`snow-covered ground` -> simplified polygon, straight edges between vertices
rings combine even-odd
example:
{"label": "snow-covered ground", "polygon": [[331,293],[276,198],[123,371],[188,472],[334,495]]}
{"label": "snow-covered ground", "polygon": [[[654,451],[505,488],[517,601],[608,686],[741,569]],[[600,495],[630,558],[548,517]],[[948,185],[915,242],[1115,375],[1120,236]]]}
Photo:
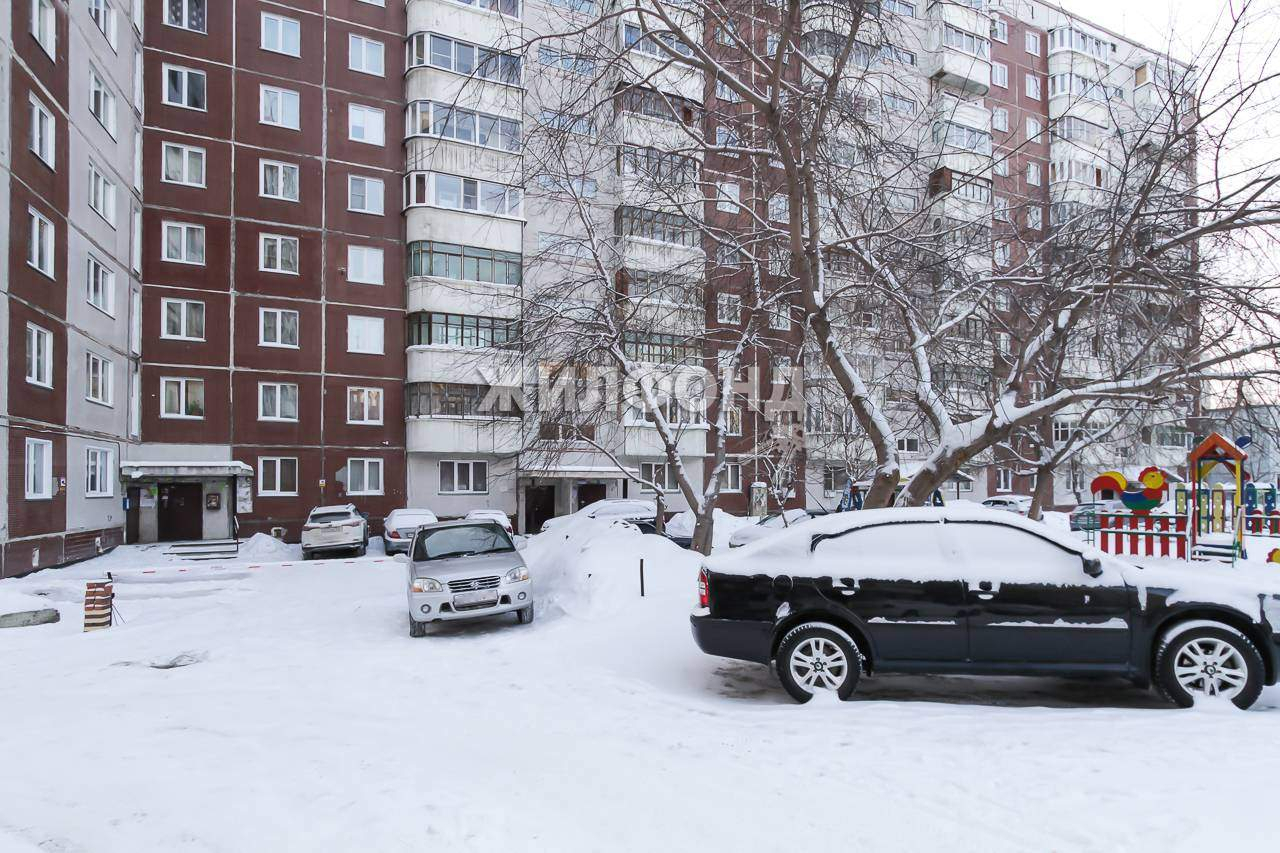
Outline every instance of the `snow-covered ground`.
{"label": "snow-covered ground", "polygon": [[[1189,850],[1270,845],[1278,828],[1270,804],[1280,758],[1280,693],[1272,687],[1253,710],[1175,710],[1124,684],[886,676],[863,681],[856,702],[793,705],[765,667],[706,657],[692,643],[687,618],[695,593],[697,558],[659,539],[593,523],[532,538],[526,553],[544,595],[537,621],[520,627],[513,617],[436,628],[422,641],[407,636],[403,567],[383,556],[302,563],[288,546],[259,542],[238,560],[215,564],[177,563],[157,549],[124,548],[93,562],[0,583],[0,592],[61,606],[60,624],[0,631],[0,851],[395,851],[1046,850]],[[121,625],[88,635],[79,631],[83,580],[114,572]],[[639,598],[639,561],[644,558],[647,597]]]}

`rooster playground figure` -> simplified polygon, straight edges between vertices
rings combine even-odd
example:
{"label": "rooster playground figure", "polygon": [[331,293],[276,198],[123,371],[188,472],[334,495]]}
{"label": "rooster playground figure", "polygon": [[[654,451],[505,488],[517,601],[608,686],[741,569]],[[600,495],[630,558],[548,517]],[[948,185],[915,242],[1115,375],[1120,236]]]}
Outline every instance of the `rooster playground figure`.
{"label": "rooster playground figure", "polygon": [[1117,493],[1124,506],[1134,514],[1147,515],[1162,502],[1167,485],[1166,474],[1158,468],[1152,466],[1143,470],[1136,481],[1130,484],[1121,472],[1113,471],[1102,473],[1092,481],[1091,490],[1094,494],[1107,490]]}

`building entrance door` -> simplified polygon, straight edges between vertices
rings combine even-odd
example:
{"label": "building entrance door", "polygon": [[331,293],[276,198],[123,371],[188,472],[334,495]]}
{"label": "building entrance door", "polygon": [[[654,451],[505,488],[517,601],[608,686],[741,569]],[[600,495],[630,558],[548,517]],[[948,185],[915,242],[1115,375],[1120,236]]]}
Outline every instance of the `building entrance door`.
{"label": "building entrance door", "polygon": [[606,486],[602,483],[586,483],[578,486],[577,491],[577,509],[581,509],[606,497]]}
{"label": "building entrance door", "polygon": [[160,484],[157,509],[157,541],[201,540],[203,536],[203,510],[202,501],[203,487],[198,483]]}
{"label": "building entrance door", "polygon": [[555,487],[552,485],[526,486],[525,495],[524,532],[528,534],[538,533],[543,523],[555,515]]}
{"label": "building entrance door", "polygon": [[127,487],[126,492],[127,507],[126,512],[126,544],[136,544],[140,538],[140,509],[141,489],[137,487]]}

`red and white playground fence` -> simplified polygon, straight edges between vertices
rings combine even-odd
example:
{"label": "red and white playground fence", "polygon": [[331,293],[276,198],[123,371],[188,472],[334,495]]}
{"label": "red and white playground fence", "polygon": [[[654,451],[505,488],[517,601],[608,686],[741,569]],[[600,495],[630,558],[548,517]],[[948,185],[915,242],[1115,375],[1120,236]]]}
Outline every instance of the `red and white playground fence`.
{"label": "red and white playground fence", "polygon": [[1188,556],[1188,520],[1187,516],[1167,515],[1137,515],[1129,513],[1098,513],[1097,545],[1103,551],[1111,554],[1128,556],[1171,557],[1185,560]]}

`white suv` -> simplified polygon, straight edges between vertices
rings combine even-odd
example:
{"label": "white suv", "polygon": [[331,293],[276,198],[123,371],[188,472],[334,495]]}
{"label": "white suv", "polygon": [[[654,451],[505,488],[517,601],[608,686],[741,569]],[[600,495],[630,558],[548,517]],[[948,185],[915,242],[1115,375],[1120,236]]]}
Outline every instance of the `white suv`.
{"label": "white suv", "polygon": [[983,501],[982,505],[988,508],[993,509],[1012,512],[1024,516],[1028,515],[1033,501],[1033,497],[1021,495],[1004,495],[989,498]]}
{"label": "white suv", "polygon": [[312,510],[302,530],[301,542],[304,559],[310,559],[318,552],[342,550],[353,550],[359,557],[365,554],[368,542],[368,521],[352,504],[318,507]]}

